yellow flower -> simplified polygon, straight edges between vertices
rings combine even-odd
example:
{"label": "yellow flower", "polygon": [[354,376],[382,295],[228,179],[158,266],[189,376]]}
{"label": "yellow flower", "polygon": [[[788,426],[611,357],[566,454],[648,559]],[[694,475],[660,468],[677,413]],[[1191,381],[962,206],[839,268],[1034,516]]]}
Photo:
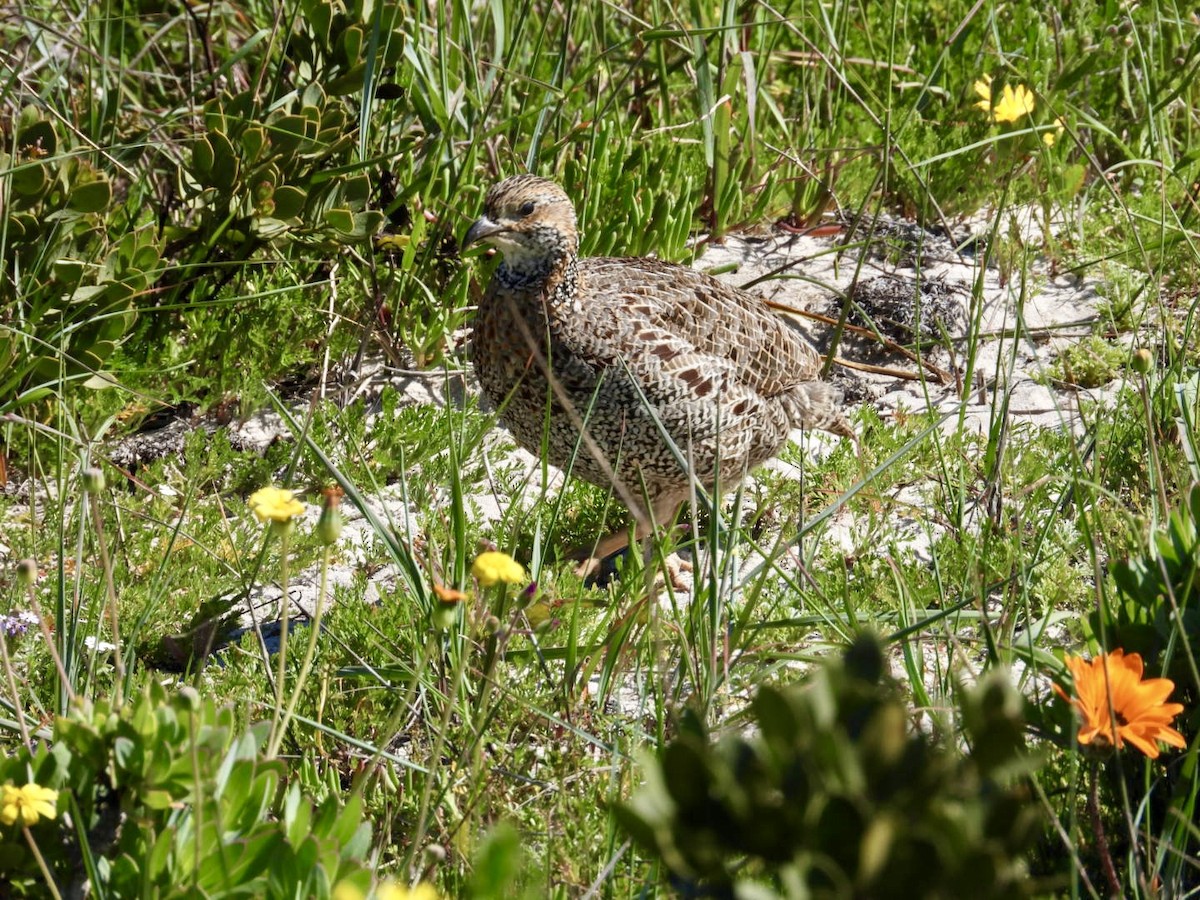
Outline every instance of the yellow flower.
{"label": "yellow flower", "polygon": [[482,587],[489,587],[500,582],[512,584],[519,583],[526,579],[526,574],[524,568],[507,554],[495,551],[480,553],[472,565],[472,573]]}
{"label": "yellow flower", "polygon": [[974,83],[973,88],[975,92],[981,99],[973,104],[998,123],[1015,122],[1023,116],[1032,114],[1035,108],[1035,99],[1033,93],[1020,83],[1015,87],[1006,83],[1003,87],[1000,100],[992,106],[992,78],[986,74]]}
{"label": "yellow flower", "polygon": [[399,251],[405,249],[411,241],[411,236],[407,235],[385,234],[381,234],[374,237],[374,242],[376,249],[386,252],[389,251]]}
{"label": "yellow flower", "polygon": [[1042,139],[1047,147],[1053,147],[1064,130],[1064,123],[1062,117],[1057,117],[1054,122],[1055,130],[1043,133]]}
{"label": "yellow flower", "polygon": [[273,487],[265,487],[253,493],[248,500],[248,505],[260,522],[286,523],[305,512],[305,505],[294,497],[294,491]]}
{"label": "yellow flower", "polygon": [[56,807],[58,792],[52,789],[41,787],[33,782],[19,788],[10,784],[3,785],[0,801],[0,823],[7,825],[19,824],[23,826],[36,824],[39,818],[52,819],[56,817]]}
{"label": "yellow flower", "polygon": [[408,888],[389,880],[380,884],[375,893],[376,900],[441,900],[440,895],[432,885],[422,882],[411,888]]}
{"label": "yellow flower", "polygon": [[1001,98],[992,111],[993,120],[998,123],[1015,122],[1023,116],[1033,113],[1035,106],[1034,95],[1024,85],[1018,84],[1015,89],[1010,85],[1006,84],[1003,89]]}
{"label": "yellow flower", "polygon": [[982,78],[976,81],[973,86],[975,93],[982,99],[973,104],[987,114],[991,116],[992,108],[992,88],[991,90],[992,79],[990,75],[984,75]]}
{"label": "yellow flower", "polygon": [[1142,680],[1143,663],[1139,653],[1125,655],[1121,648],[1109,654],[1103,654],[1089,662],[1079,657],[1067,657],[1066,662],[1073,675],[1077,699],[1069,697],[1059,685],[1053,685],[1059,695],[1077,707],[1084,719],[1078,734],[1079,744],[1093,745],[1098,749],[1121,748],[1126,740],[1149,758],[1158,758],[1158,741],[1180,748],[1187,745],[1181,734],[1169,726],[1171,720],[1183,710],[1182,704],[1164,703],[1174,689],[1173,681],[1165,678]]}

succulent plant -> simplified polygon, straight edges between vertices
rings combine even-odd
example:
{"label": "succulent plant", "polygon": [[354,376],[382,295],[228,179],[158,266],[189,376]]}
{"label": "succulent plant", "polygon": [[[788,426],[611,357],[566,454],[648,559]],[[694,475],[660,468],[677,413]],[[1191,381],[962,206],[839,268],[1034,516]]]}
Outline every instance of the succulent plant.
{"label": "succulent plant", "polygon": [[105,380],[94,378],[134,324],[138,303],[157,276],[161,252],[151,227],[131,227],[114,237],[105,225],[115,219],[113,192],[107,176],[91,164],[87,154],[62,142],[55,126],[30,106],[19,114],[11,146],[0,154],[0,195],[8,200],[0,209],[0,233],[4,234],[0,294],[0,412],[59,393],[66,386],[77,381],[103,387]]}
{"label": "succulent plant", "polygon": [[319,84],[313,84],[284,102],[265,110],[254,92],[220,96],[204,104],[204,129],[192,142],[190,163],[179,170],[181,195],[188,199],[193,215],[172,230],[177,240],[210,248],[218,243],[240,249],[243,253],[260,241],[283,243],[296,241],[329,249],[350,242],[369,240],[383,222],[383,213],[365,209],[371,186],[367,175],[330,171],[348,164],[356,141],[350,110],[342,101],[328,98]]}
{"label": "succulent plant", "polygon": [[372,59],[372,74],[381,95],[392,94],[391,85],[378,85],[380,75],[398,64],[403,56],[405,41],[400,29],[403,4],[376,4],[366,0],[348,0],[336,4],[328,0],[299,0],[302,15],[296,18],[301,25],[291,37],[288,46],[288,57],[296,67],[298,78],[304,82],[320,82],[331,96],[362,91],[368,81],[367,60]]}
{"label": "succulent plant", "polygon": [[963,720],[970,751],[965,754],[914,728],[899,689],[885,677],[883,653],[875,639],[864,637],[802,685],[761,689],[751,707],[757,735],[730,734],[714,743],[694,721],[646,767],[646,783],[614,813],[622,826],[666,865],[676,886],[691,895],[738,897],[1019,897],[1028,892],[1024,853],[1040,835],[1039,815],[1019,778],[1033,766],[1024,748],[1021,698],[1000,673],[964,693]]}
{"label": "succulent plant", "polygon": [[[361,798],[329,796],[317,803],[298,782],[288,780],[283,763],[264,754],[266,727],[239,728],[234,710],[203,698],[190,687],[171,694],[153,680],[124,706],[81,699],[53,723],[53,739],[30,751],[23,748],[0,759],[0,784],[31,781],[58,794],[61,814],[38,824],[42,860],[68,897],[94,893],[109,896],[283,896],[331,898],[338,883],[355,888],[347,896],[364,896],[372,881],[369,859],[371,827],[364,819]],[[44,881],[20,829],[0,828],[0,894],[11,897],[44,895]]]}

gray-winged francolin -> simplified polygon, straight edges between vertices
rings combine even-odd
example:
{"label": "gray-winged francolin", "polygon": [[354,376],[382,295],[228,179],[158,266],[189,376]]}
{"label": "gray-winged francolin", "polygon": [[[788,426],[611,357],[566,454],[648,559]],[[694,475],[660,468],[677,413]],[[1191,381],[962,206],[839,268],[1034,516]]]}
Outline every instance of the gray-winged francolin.
{"label": "gray-winged francolin", "polygon": [[[840,394],[818,378],[821,358],[805,337],[758,298],[690,268],[645,258],[579,258],[575,210],[567,194],[554,182],[532,175],[515,175],[491,187],[482,217],[468,230],[463,247],[485,241],[504,255],[480,303],[474,329],[474,365],[483,392],[501,412],[501,420],[524,448],[590,482],[613,487],[635,516],[639,540],[656,524],[669,523],[690,492],[690,475],[706,488],[739,483],[747,471],[778,454],[792,428],[821,429],[853,438],[854,433],[840,411]],[[627,544],[628,534],[623,530],[598,542],[592,554],[601,559]]]}

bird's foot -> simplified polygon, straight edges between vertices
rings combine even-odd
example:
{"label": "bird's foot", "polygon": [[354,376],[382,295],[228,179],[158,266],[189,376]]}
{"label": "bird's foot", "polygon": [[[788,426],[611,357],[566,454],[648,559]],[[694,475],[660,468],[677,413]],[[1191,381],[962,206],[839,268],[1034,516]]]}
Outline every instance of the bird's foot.
{"label": "bird's foot", "polygon": [[[601,577],[607,560],[590,556],[582,560],[573,570],[575,575],[583,580],[589,586],[597,583]],[[604,577],[606,582],[611,572]],[[610,562],[608,568],[612,568]]]}
{"label": "bird's foot", "polygon": [[[622,550],[606,558],[588,557],[578,564],[574,570],[575,575],[583,580],[586,587],[605,587],[616,572],[616,559],[626,551]],[[689,581],[683,577],[684,573],[692,573],[693,567],[689,560],[682,559],[677,553],[671,553],[665,559],[666,581],[675,592],[688,592],[691,586]]]}
{"label": "bird's foot", "polygon": [[672,588],[676,592],[687,593],[691,587],[689,581],[683,580],[682,576],[685,572],[690,574],[693,570],[692,561],[681,558],[677,553],[671,553],[666,557],[665,562],[667,573],[667,578]]}

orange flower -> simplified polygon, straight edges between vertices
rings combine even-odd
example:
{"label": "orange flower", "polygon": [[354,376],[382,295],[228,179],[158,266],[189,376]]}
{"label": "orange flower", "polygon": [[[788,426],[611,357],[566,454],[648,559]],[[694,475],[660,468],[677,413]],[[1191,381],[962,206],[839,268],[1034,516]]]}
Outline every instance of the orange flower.
{"label": "orange flower", "polygon": [[432,586],[433,591],[438,600],[443,603],[450,604],[457,603],[469,599],[469,595],[459,590],[434,582]]}
{"label": "orange flower", "polygon": [[1165,702],[1175,687],[1166,677],[1142,681],[1143,663],[1139,653],[1126,654],[1120,648],[1089,661],[1068,655],[1066,662],[1073,675],[1077,699],[1069,697],[1057,684],[1053,686],[1059,695],[1077,707],[1085,720],[1078,733],[1078,743],[1104,750],[1114,746],[1119,749],[1127,741],[1150,758],[1158,758],[1158,741],[1179,748],[1186,747],[1182,734],[1170,727],[1171,720],[1183,710],[1182,704]]}

